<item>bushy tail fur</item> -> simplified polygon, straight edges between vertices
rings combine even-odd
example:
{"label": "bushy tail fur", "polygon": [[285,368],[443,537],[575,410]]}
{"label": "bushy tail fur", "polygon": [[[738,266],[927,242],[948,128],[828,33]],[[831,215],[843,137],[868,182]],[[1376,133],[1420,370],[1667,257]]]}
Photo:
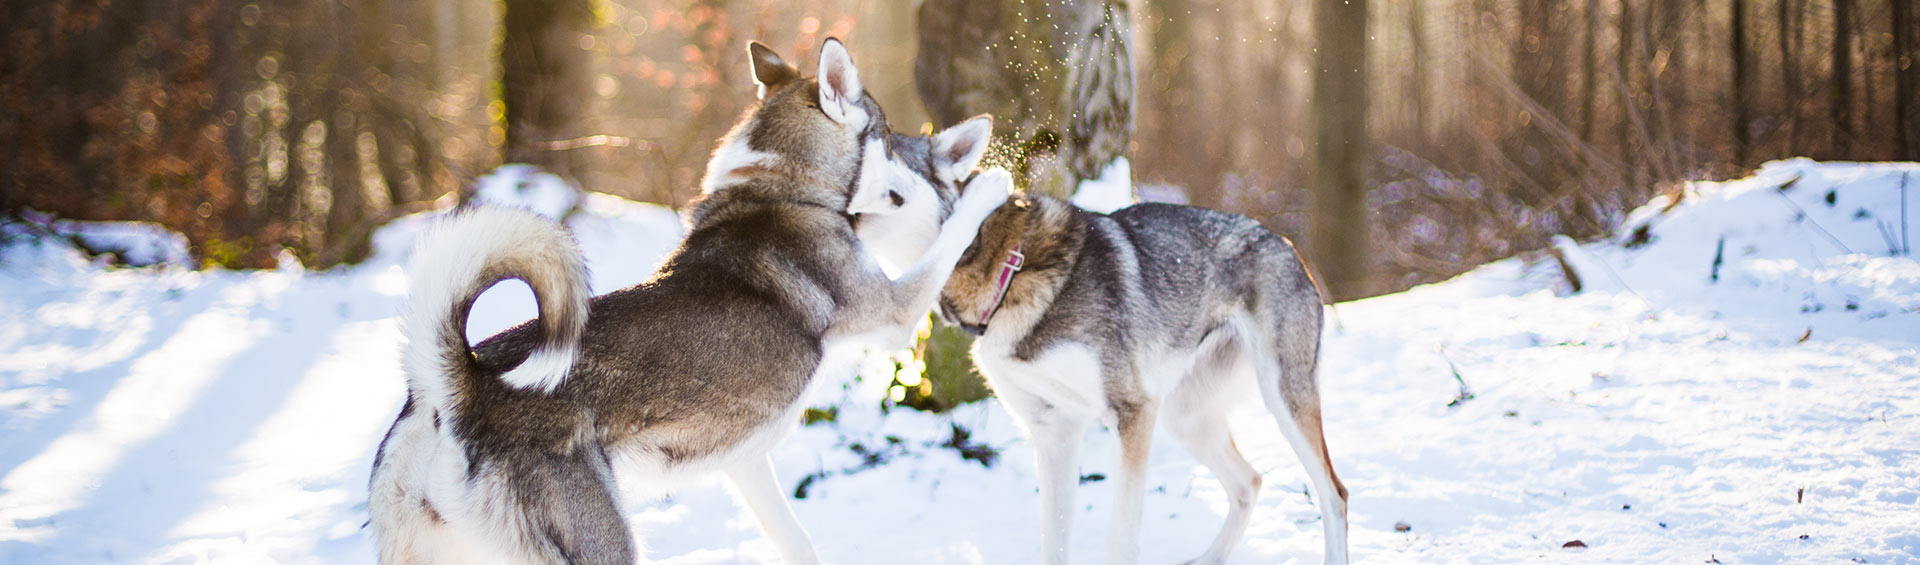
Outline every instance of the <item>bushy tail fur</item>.
{"label": "bushy tail fur", "polygon": [[571,370],[588,316],[589,289],[584,259],[573,239],[556,223],[524,210],[503,207],[475,206],[440,221],[420,238],[411,261],[409,295],[403,330],[406,341],[402,362],[413,397],[431,407],[445,408],[472,386],[473,379],[494,378],[475,364],[465,333],[468,315],[475,300],[484,290],[505,279],[519,279],[531,287],[537,303],[539,343],[520,366],[501,376],[512,386],[550,391],[559,386]]}

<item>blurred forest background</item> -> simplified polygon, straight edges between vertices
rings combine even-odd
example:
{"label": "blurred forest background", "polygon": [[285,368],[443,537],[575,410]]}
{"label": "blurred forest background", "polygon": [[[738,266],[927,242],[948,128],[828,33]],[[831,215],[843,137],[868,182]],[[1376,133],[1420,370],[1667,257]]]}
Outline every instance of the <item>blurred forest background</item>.
{"label": "blurred forest background", "polygon": [[[1345,256],[1360,263],[1330,289],[1340,300],[1387,292],[1453,275],[1487,261],[1543,247],[1553,234],[1600,238],[1634,205],[1685,180],[1732,177],[1768,159],[1920,160],[1920,23],[1911,0],[1353,0],[1101,0],[925,2],[963,20],[988,6],[1015,16],[1067,4],[1092,5],[1122,39],[1116,72],[1127,97],[1111,115],[1132,131],[1119,137],[1143,196],[1246,213],[1313,250],[1316,199],[1330,201],[1313,177],[1316,159],[1350,159],[1357,170],[1356,206]],[[716,139],[754,96],[743,45],[759,39],[810,70],[822,38],[842,37],[898,130],[947,125],[914,81],[925,30],[963,29],[907,0],[805,0],[761,3],[732,0],[177,0],[7,0],[0,14],[0,205],[11,215],[26,207],[71,218],[151,220],[185,233],[202,262],[234,268],[270,267],[283,247],[316,269],[361,258],[372,227],[466,187],[474,177],[505,161],[534,162],[576,180],[587,189],[678,207],[691,197]],[[1033,41],[1026,31],[989,28],[946,36],[945,50]],[[1351,156],[1327,156],[1315,116],[1329,116],[1360,149]],[[1349,73],[1349,90],[1325,90],[1330,70]],[[1075,72],[1021,67],[1007,73]]]}

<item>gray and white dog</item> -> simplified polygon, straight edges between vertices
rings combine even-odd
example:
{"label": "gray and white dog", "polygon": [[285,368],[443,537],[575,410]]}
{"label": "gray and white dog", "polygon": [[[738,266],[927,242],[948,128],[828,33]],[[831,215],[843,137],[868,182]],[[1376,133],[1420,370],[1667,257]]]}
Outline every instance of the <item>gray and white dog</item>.
{"label": "gray and white dog", "polygon": [[[1006,408],[1029,434],[1036,448],[1046,563],[1064,563],[1076,485],[1079,446],[1086,426],[1100,418],[1119,433],[1122,450],[1108,553],[1112,563],[1136,562],[1149,443],[1157,420],[1220,479],[1231,503],[1224,526],[1197,563],[1221,563],[1242,537],[1263,481],[1233,444],[1226,410],[1249,382],[1256,388],[1309,475],[1323,517],[1326,563],[1346,563],[1347,493],[1333,469],[1323,434],[1316,368],[1323,316],[1321,297],[1289,241],[1244,216],[1186,206],[1142,203],[1107,215],[1087,212],[1055,198],[1032,196],[1013,200],[989,216],[944,289],[940,302],[942,316],[980,336],[972,348],[972,358]],[[865,176],[850,206],[859,236],[896,265],[919,259],[967,177],[964,169],[943,169],[927,159],[894,159],[885,174]],[[896,146],[940,146],[976,127],[965,123],[928,139],[894,135]]]}
{"label": "gray and white dog", "polygon": [[[403,361],[410,396],[378,451],[371,479],[370,514],[383,563],[557,562],[631,564],[638,554],[620,507],[616,480],[629,491],[657,493],[695,475],[724,471],[788,563],[817,562],[811,543],[787,505],[766,453],[796,425],[807,387],[823,372],[845,367],[833,358],[857,344],[906,344],[986,215],[1006,199],[1012,180],[1002,171],[982,178],[957,203],[925,255],[897,280],[888,278],[857,239],[845,211],[859,178],[884,165],[886,118],[864,89],[845,47],[831,38],[823,45],[817,78],[807,78],[759,43],[749,47],[761,98],[720,142],[700,195],[690,206],[687,237],[650,281],[590,299],[581,254],[562,228],[520,210],[480,208],[457,214],[425,235],[412,261]],[[540,317],[469,347],[465,319],[478,294],[504,279],[520,279],[534,290]]]}

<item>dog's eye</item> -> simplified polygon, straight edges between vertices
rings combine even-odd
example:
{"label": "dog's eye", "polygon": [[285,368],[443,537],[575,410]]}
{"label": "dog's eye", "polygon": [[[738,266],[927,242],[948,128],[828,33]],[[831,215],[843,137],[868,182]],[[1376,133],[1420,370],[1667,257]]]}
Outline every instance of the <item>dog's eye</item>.
{"label": "dog's eye", "polygon": [[904,202],[904,197],[896,190],[889,190],[888,195],[891,201],[893,207],[897,208],[903,206]]}

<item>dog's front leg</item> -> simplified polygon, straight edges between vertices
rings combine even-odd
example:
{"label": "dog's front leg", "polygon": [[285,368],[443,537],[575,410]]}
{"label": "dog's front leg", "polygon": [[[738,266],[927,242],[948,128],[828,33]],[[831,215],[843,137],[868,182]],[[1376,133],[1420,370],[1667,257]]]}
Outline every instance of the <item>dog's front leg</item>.
{"label": "dog's front leg", "polygon": [[763,456],[729,471],[727,475],[758,521],[762,531],[776,546],[786,563],[795,565],[820,563],[807,534],[793,513],[777,480],[770,457]]}
{"label": "dog's front leg", "polygon": [[1036,472],[1040,494],[1042,562],[1051,565],[1065,565],[1068,561],[1068,545],[1075,508],[1074,500],[1079,483],[1079,456],[1086,426],[1093,420],[1092,415],[1080,414],[1014,387],[994,387],[1007,409],[1026,430],[1035,449]]}
{"label": "dog's front leg", "polygon": [[1131,565],[1138,561],[1139,534],[1141,526],[1145,491],[1144,481],[1156,416],[1156,407],[1153,401],[1144,401],[1127,406],[1115,406],[1117,429],[1121,444],[1121,459],[1114,487],[1116,500],[1107,544],[1109,563]]}

